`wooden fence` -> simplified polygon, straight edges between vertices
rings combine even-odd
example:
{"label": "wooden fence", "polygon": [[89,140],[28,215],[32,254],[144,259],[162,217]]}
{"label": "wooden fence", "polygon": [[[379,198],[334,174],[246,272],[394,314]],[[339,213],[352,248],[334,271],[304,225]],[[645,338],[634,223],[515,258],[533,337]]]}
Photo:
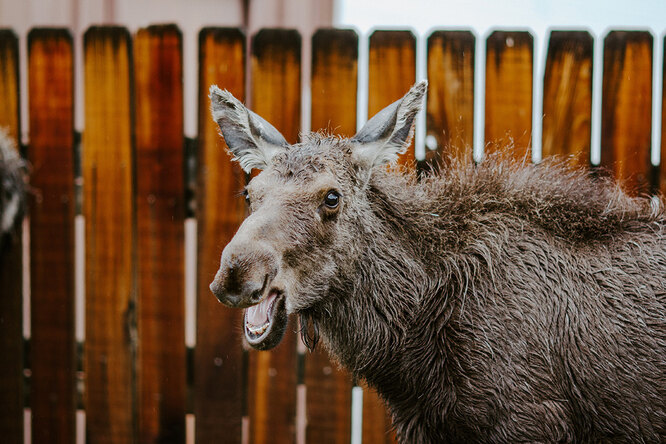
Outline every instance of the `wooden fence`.
{"label": "wooden fence", "polygon": [[[359,75],[359,38],[353,30],[320,30],[312,36],[311,110],[301,109],[301,36],[293,30],[264,29],[250,39],[250,60],[246,63],[246,36],[238,29],[206,28],[199,33],[199,137],[193,142],[183,138],[182,35],[176,26],[153,26],[133,34],[120,27],[92,27],[83,36],[84,78],[75,78],[73,39],[65,29],[35,29],[27,35],[29,145],[23,150],[31,167],[29,233],[17,234],[0,254],[0,413],[0,432],[4,442],[23,442],[24,408],[30,408],[33,442],[75,442],[77,409],[85,411],[85,435],[89,442],[185,442],[187,414],[194,414],[197,443],[279,442],[349,443],[352,420],[352,381],[321,352],[306,353],[293,332],[272,352],[244,351],[241,342],[241,312],[222,307],[208,290],[223,247],[244,217],[244,201],[238,194],[247,177],[228,158],[208,110],[207,88],[214,82],[243,100],[251,88],[251,108],[274,124],[291,143],[297,141],[302,112],[310,112],[312,129],[327,128],[348,136],[355,132]],[[529,32],[494,32],[483,42],[467,31],[437,31],[428,36],[426,51],[429,86],[426,121],[428,163],[451,154],[472,157],[475,103],[483,103],[486,150],[509,149],[522,158],[531,145],[534,85],[543,88],[542,155],[573,155],[572,162],[589,167],[592,134],[593,38],[585,31],[555,31],[550,34],[544,78],[533,82],[534,42]],[[653,36],[648,32],[617,31],[604,35],[601,135],[601,165],[639,192],[666,191],[666,167],[653,167],[650,160],[652,126]],[[375,31],[368,40],[368,114],[372,115],[401,96],[416,79],[416,37],[409,31]],[[21,134],[17,35],[7,29],[0,31],[0,122],[15,137]],[[188,215],[197,217],[197,250],[196,347],[186,348],[184,334],[184,223]],[[85,342],[75,340],[75,219],[85,219]],[[371,390],[364,391],[362,432],[365,442],[394,442],[385,410]],[[30,338],[25,341],[22,333],[22,238],[29,239]],[[74,85],[83,84],[85,125],[80,140],[74,129]],[[485,53],[485,102],[475,102],[476,51]],[[191,153],[196,151],[197,169],[188,168]],[[412,149],[402,161],[415,159]],[[662,100],[662,131],[666,127]]]}

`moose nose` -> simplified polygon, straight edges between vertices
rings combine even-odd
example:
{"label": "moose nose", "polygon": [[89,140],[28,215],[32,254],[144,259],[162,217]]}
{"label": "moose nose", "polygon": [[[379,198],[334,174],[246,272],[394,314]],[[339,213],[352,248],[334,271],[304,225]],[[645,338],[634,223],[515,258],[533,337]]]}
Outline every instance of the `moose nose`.
{"label": "moose nose", "polygon": [[243,308],[258,304],[277,272],[276,262],[273,255],[266,251],[259,251],[255,249],[240,253],[230,252],[225,249],[222,256],[221,265],[213,281],[210,285],[210,289],[220,302],[230,307]]}

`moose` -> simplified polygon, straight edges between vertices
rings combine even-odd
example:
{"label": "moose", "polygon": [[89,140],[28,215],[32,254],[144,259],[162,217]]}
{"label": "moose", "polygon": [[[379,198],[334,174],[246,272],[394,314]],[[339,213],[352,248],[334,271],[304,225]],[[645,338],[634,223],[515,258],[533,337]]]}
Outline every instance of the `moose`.
{"label": "moose", "polygon": [[398,438],[404,443],[486,442],[666,442],[666,214],[662,199],[631,197],[611,180],[567,167],[563,159],[531,164],[509,160],[506,156],[489,156],[477,164],[453,159],[447,167],[419,178],[394,163],[412,139],[415,117],[423,104],[427,82],[415,84],[406,95],[374,116],[350,139],[319,133],[302,135],[302,142],[290,145],[275,128],[228,93],[213,85],[210,90],[212,114],[234,158],[246,172],[261,169],[244,190],[250,213],[222,253],[220,267],[209,289],[225,306],[245,309],[243,330],[248,345],[264,351],[279,345],[290,314],[301,317],[303,341],[313,347],[319,338],[338,363],[376,389],[390,410]]}

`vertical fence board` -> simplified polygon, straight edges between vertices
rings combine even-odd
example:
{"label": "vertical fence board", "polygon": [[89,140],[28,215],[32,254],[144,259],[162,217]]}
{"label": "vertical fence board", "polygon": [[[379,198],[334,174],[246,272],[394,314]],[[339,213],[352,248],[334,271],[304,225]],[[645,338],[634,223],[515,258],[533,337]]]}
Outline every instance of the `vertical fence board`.
{"label": "vertical fence board", "polygon": [[31,384],[32,442],[70,442],[74,440],[75,408],[74,272],[74,220],[73,153],[74,143],[73,120],[73,45],[69,31],[62,29],[34,29],[28,35],[28,51],[30,138],[29,160],[32,166],[31,184],[34,196],[30,214],[31,294]]}
{"label": "vertical fence board", "polygon": [[[311,127],[313,131],[325,130],[348,137],[354,136],[356,129],[356,113],[358,70],[358,36],[353,30],[318,30],[312,38]],[[305,368],[305,382],[307,389],[307,442],[349,443],[351,429],[351,375],[337,368],[320,345],[315,351],[307,356]]]}
{"label": "vertical fence board", "polygon": [[532,122],[533,56],[533,37],[529,32],[511,31],[513,32],[495,31],[487,38],[485,98],[485,135],[486,151],[493,152],[499,150],[510,152],[517,158],[530,160]]}
{"label": "vertical fence board", "polygon": [[[0,404],[0,435],[8,442],[23,442],[23,347],[22,324],[22,236],[20,223],[16,231],[4,239],[0,239],[0,286],[2,293],[0,300],[0,354],[3,358],[3,363],[0,367]],[[0,103],[0,125],[9,137],[18,143],[20,132],[18,65],[18,38],[11,30],[0,30]]]}
{"label": "vertical fence board", "polygon": [[630,192],[649,192],[651,164],[652,51],[653,39],[649,32],[629,31],[614,31],[609,33],[604,42],[604,62],[602,98],[601,166],[614,173],[615,178],[621,181]]}
{"label": "vertical fence board", "polygon": [[87,382],[85,396],[87,436],[91,442],[131,443],[135,436],[136,422],[134,363],[136,342],[135,311],[135,287],[133,265],[135,258],[133,215],[134,208],[133,189],[132,112],[130,66],[130,37],[126,29],[114,27],[93,27],[86,32],[84,38],[84,65],[85,127],[83,137],[83,166],[84,194],[83,211],[86,223],[86,324],[85,369]]}
{"label": "vertical fence board", "polygon": [[226,150],[226,146],[210,113],[209,87],[212,83],[228,90],[242,102],[245,96],[245,37],[238,29],[206,28],[199,34],[199,168],[197,208],[198,228],[198,270],[197,335],[194,370],[194,410],[196,421],[196,441],[200,443],[215,442],[240,443],[243,411],[243,353],[241,343],[242,312],[224,307],[215,298],[208,288],[219,266],[222,248],[230,241],[245,215],[245,202],[239,192],[245,184],[245,176],[237,163],[232,161]]}
{"label": "vertical fence board", "polygon": [[591,128],[593,39],[587,31],[553,31],[550,35],[544,78],[543,97],[542,158],[553,155],[571,156],[570,163],[584,167],[589,167],[590,161]]}
{"label": "vertical fence board", "polygon": [[474,78],[475,56],[475,35],[468,31],[436,31],[429,36],[427,46],[427,67],[429,84],[427,102],[427,113],[426,128],[427,136],[433,136],[437,146],[428,146],[426,157],[429,163],[436,165],[448,158],[463,158],[468,161],[472,161],[474,128]]}
{"label": "vertical fence board", "polygon": [[[402,97],[416,81],[416,37],[409,31],[376,31],[369,38],[368,94],[368,119],[373,116],[384,108]],[[406,153],[400,157],[399,163],[404,165],[413,166],[415,158],[413,140]]]}
{"label": "vertical fence board", "polygon": [[199,185],[197,202],[198,234],[198,260],[197,345],[195,350],[194,379],[194,412],[196,419],[196,442],[241,443],[241,421],[244,414],[243,407],[244,378],[242,360],[241,332],[242,312],[223,307],[208,289],[220,264],[222,249],[231,239],[245,216],[245,201],[239,193],[245,184],[245,176],[239,165],[231,160],[216,124],[211,117],[208,89],[213,84],[228,90],[241,101],[245,99],[245,37],[238,29],[206,28],[199,35]]}
{"label": "vertical fence board", "polygon": [[185,383],[184,298],[184,200],[182,38],[177,26],[151,26],[137,32],[134,42],[135,95],[136,178],[138,289],[137,299],[138,357],[137,383],[139,442],[183,442],[185,437]]}
{"label": "vertical fence board", "polygon": [[661,118],[661,149],[659,177],[660,181],[660,190],[662,195],[666,196],[666,37],[665,35],[662,47],[664,51],[662,61],[663,61],[662,68],[662,95]]}
{"label": "vertical fence board", "polygon": [[[271,123],[281,132],[289,143],[297,142],[300,127],[301,67],[301,38],[297,31],[291,30],[265,29],[257,33],[252,41],[252,109]],[[295,319],[291,319],[284,338],[279,346],[271,352],[250,351],[249,376],[249,405],[251,436],[251,442],[260,443],[292,443],[295,438],[297,356],[296,351]]]}

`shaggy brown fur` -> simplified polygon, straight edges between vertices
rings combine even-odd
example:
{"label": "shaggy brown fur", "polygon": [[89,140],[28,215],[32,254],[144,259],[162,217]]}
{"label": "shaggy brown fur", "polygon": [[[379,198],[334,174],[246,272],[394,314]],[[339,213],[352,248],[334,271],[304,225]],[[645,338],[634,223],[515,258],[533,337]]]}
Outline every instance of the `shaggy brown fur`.
{"label": "shaggy brown fur", "polygon": [[1,128],[0,131],[0,247],[6,237],[21,219],[24,212],[24,205],[25,183],[24,179],[25,171],[24,163],[19,156],[14,143]]}
{"label": "shaggy brown fur", "polygon": [[313,135],[290,147],[270,124],[248,110],[228,93],[211,88],[213,113],[232,152],[245,168],[263,168],[245,189],[251,212],[225,250],[211,290],[227,306],[246,308],[244,335],[251,346],[266,350],[280,343],[288,314],[296,314],[317,333],[340,363],[378,390],[390,408],[398,435],[404,443],[479,442],[666,442],[666,217],[662,200],[630,198],[608,180],[593,180],[584,171],[573,171],[554,161],[528,166],[497,157],[486,158],[479,166],[455,162],[441,173],[419,180],[387,166],[408,145],[414,117],[426,89],[423,82],[370,120],[352,140]]}

